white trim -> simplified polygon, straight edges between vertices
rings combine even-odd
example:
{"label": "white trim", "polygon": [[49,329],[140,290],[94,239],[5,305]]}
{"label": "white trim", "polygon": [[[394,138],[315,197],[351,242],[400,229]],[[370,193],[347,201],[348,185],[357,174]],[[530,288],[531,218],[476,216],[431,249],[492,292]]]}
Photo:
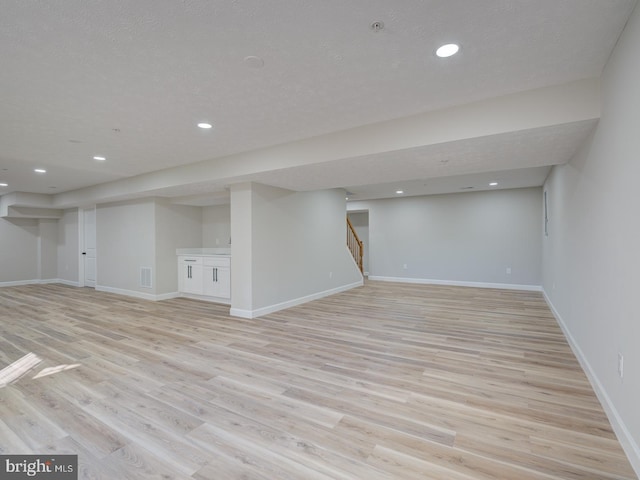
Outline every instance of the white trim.
{"label": "white trim", "polygon": [[42,279],[34,281],[34,283],[39,284],[51,284],[62,283],[62,280],[55,278],[53,279]]}
{"label": "white trim", "polygon": [[81,254],[84,250],[84,209],[80,208],[77,208],[78,224],[78,253],[77,251],[78,259],[78,287],[85,287],[84,270],[84,258],[85,256]]}
{"label": "white trim", "polygon": [[163,294],[158,295],[130,290],[98,285],[96,285],[94,290],[104,292],[111,293],[128,296],[151,301],[157,301],[169,299],[178,297],[180,295],[176,292],[174,292]]}
{"label": "white trim", "polygon": [[640,477],[640,448],[627,428],[624,422],[590,364],[559,313],[554,306],[544,289],[542,291],[544,298],[566,338],[573,352],[590,382],[610,422],[612,427],[636,474]]}
{"label": "white trim", "polygon": [[23,280],[21,281],[14,281],[0,282],[0,287],[6,287],[17,286],[35,284],[40,283],[40,280]]}
{"label": "white trim", "polygon": [[178,292],[169,292],[171,293],[159,294],[155,295],[155,300],[158,301],[167,300],[180,297],[180,293]]}
{"label": "white trim", "polygon": [[243,318],[254,318],[292,307],[322,298],[358,287],[364,285],[364,280],[359,281],[331,289],[287,301],[253,310],[246,310],[234,308],[230,308],[230,315]]}
{"label": "white trim", "polygon": [[415,278],[392,277],[380,276],[369,276],[368,279],[375,281],[396,282],[405,283],[428,284],[457,286],[498,289],[533,291],[542,291],[542,287],[538,285],[507,284],[499,283],[477,282],[457,281]]}
{"label": "white trim", "polygon": [[72,281],[58,278],[58,279],[53,280],[51,281],[47,281],[47,283],[58,283],[63,284],[68,286],[79,287],[80,285],[78,281]]}
{"label": "white trim", "polygon": [[250,319],[254,318],[253,312],[250,310],[231,308],[230,311],[230,315],[233,316],[243,318]]}
{"label": "white trim", "polygon": [[232,304],[230,298],[215,297],[206,295],[201,295],[188,293],[184,292],[180,292],[176,296],[187,298],[203,301],[206,301],[214,303],[218,303],[228,305]]}
{"label": "white trim", "polygon": [[53,279],[37,279],[16,281],[0,282],[0,287],[20,286],[25,285],[50,284],[54,284],[58,283],[77,287],[79,283],[61,279],[55,278]]}

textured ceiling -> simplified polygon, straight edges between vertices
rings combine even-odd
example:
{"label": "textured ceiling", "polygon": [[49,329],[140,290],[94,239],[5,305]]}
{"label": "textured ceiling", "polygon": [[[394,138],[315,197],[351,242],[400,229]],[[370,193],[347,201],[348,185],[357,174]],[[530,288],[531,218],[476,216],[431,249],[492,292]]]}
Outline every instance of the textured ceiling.
{"label": "textured ceiling", "polygon": [[[0,24],[0,182],[9,183],[0,192],[58,193],[168,168],[493,97],[599,75],[636,0],[486,0],[348,0],[233,0],[119,0],[96,2],[83,0],[47,1],[2,0]],[[316,186],[307,178],[312,173],[320,186],[357,186],[354,180],[338,185],[341,169],[363,162],[394,174],[393,181],[416,179],[408,159],[397,163],[393,152],[378,157],[325,164],[317,172],[273,172],[271,182],[299,190]],[[505,148],[493,147],[495,162],[483,161],[483,171],[540,166],[540,154],[534,165],[511,158],[508,140]],[[563,151],[574,151],[580,135],[559,130],[548,137]],[[448,145],[465,156],[445,174],[479,173],[464,168],[476,155],[464,145]],[[452,40],[463,45],[460,54],[445,61],[432,53],[441,44]],[[243,60],[254,55],[264,60],[263,68],[255,68]],[[534,158],[539,144],[533,141],[521,157]],[[214,130],[202,131],[194,126],[203,119],[214,124]],[[369,26],[375,21],[384,21],[384,30],[375,33]],[[398,152],[401,159],[431,152]],[[34,167],[45,167],[49,173],[36,177]],[[107,162],[92,161],[92,155],[107,155]],[[189,195],[189,184],[173,194]]]}

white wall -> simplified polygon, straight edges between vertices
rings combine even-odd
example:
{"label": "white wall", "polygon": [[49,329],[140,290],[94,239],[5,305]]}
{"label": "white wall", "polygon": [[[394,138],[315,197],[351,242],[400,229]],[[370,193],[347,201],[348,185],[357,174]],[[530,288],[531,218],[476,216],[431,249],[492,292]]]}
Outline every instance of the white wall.
{"label": "white wall", "polygon": [[[77,281],[77,213],[74,221],[72,212],[69,217],[66,211],[64,217],[59,221],[55,219],[0,219],[0,284],[36,283],[40,281],[49,281],[62,278],[72,282]],[[67,241],[72,241],[73,254],[68,253],[73,258],[70,263],[64,254],[62,265],[69,265],[69,270],[67,277],[60,277],[58,267],[61,254],[68,246]],[[66,229],[70,229],[68,233],[74,238],[67,238]]]}
{"label": "white wall", "polygon": [[[541,285],[541,250],[540,227],[542,219],[542,194],[540,188],[521,189],[386,199],[350,204],[350,208],[366,208],[369,212],[369,274],[371,279],[442,282],[537,287]],[[507,268],[511,268],[511,274],[507,274]]]}
{"label": "white wall", "polygon": [[252,183],[243,183],[230,186],[231,205],[230,209],[231,221],[231,234],[232,238],[231,255],[231,311],[233,315],[252,317],[253,307],[253,297],[252,286],[253,282],[252,255]]}
{"label": "white wall", "polygon": [[221,205],[202,207],[202,247],[228,247],[231,236],[231,208],[229,204]]}
{"label": "white wall", "polygon": [[[233,289],[249,280],[251,284],[249,311],[241,312],[236,289],[232,294],[232,313],[250,316],[260,315],[360,284],[363,280],[346,246],[346,211],[343,190],[327,190],[311,192],[297,192],[256,184],[251,184],[240,189],[232,189],[232,263]],[[240,244],[251,251],[251,261],[242,268],[237,268],[237,258],[245,252],[238,250]],[[244,235],[250,235],[250,245],[245,245],[247,238],[235,238],[242,234],[235,218],[243,225]],[[245,208],[251,207],[249,212],[242,212],[235,202],[242,202]]]}
{"label": "white wall", "polygon": [[202,208],[191,206],[173,205],[163,201],[156,201],[155,247],[156,253],[154,287],[154,293],[159,295],[178,292],[178,278],[176,248],[202,247]]}
{"label": "white wall", "polygon": [[58,220],[57,245],[57,278],[63,281],[73,284],[77,284],[79,280],[78,276],[79,262],[79,253],[78,209],[69,209],[64,212],[62,217]]}
{"label": "white wall", "polygon": [[0,284],[32,281],[38,279],[38,264],[39,260],[38,245],[39,228],[37,220],[29,219],[8,219],[0,218]]}
{"label": "white wall", "polygon": [[40,219],[38,222],[38,257],[39,261],[38,270],[38,279],[47,280],[52,280],[57,278],[57,253],[58,231],[58,220],[50,219]]}
{"label": "white wall", "polygon": [[[640,305],[638,298],[640,263],[640,223],[639,219],[640,191],[637,184],[640,177],[640,56],[637,48],[640,43],[640,8],[636,8],[605,69],[602,80],[602,117],[591,139],[568,165],[554,168],[545,185],[548,194],[549,216],[549,236],[543,238],[543,288],[594,385],[636,471],[640,474]],[[619,378],[617,368],[619,351],[624,355],[624,379]]]}
{"label": "white wall", "polygon": [[96,209],[97,254],[97,279],[96,288],[119,292],[139,292],[143,294],[155,294],[154,289],[145,288],[140,286],[140,267],[155,267],[155,200],[147,200],[98,205]]}

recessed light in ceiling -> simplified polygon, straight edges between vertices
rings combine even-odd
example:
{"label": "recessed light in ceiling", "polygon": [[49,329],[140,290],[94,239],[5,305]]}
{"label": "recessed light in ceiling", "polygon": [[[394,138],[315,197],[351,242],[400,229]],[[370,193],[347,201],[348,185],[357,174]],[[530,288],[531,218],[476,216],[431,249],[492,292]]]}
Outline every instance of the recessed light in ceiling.
{"label": "recessed light in ceiling", "polygon": [[261,68],[264,66],[264,60],[261,58],[257,56],[248,56],[244,58],[244,62],[248,67],[256,69]]}
{"label": "recessed light in ceiling", "polygon": [[497,186],[498,184],[498,182],[492,182],[488,185],[493,186]]}
{"label": "recessed light in ceiling", "polygon": [[203,122],[199,123],[198,122],[197,126],[202,129],[211,129],[212,127],[213,126],[209,123]]}
{"label": "recessed light in ceiling", "polygon": [[46,173],[46,170],[45,169],[37,168],[33,170],[35,171],[33,172],[40,173]]}
{"label": "recessed light in ceiling", "polygon": [[384,23],[381,21],[374,21],[370,26],[371,30],[377,33],[384,29]]}
{"label": "recessed light in ceiling", "polygon": [[6,183],[0,183],[0,187],[8,187],[8,184]]}
{"label": "recessed light in ceiling", "polygon": [[395,193],[400,195],[401,194],[405,193],[404,192],[403,190],[397,190]]}
{"label": "recessed light in ceiling", "polygon": [[106,157],[102,156],[93,156],[93,159],[99,161],[105,161],[106,159]]}
{"label": "recessed light in ceiling", "polygon": [[441,46],[436,50],[436,54],[438,57],[445,58],[455,55],[459,50],[460,49],[459,45],[451,43],[452,44],[446,44]]}

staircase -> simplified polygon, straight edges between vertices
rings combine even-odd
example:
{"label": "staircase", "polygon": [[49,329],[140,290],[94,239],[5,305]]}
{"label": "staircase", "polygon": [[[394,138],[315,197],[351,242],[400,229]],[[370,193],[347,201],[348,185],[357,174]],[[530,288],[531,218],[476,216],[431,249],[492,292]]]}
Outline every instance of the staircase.
{"label": "staircase", "polygon": [[364,276],[363,265],[363,242],[359,238],[351,222],[347,216],[347,245],[358,267]]}

